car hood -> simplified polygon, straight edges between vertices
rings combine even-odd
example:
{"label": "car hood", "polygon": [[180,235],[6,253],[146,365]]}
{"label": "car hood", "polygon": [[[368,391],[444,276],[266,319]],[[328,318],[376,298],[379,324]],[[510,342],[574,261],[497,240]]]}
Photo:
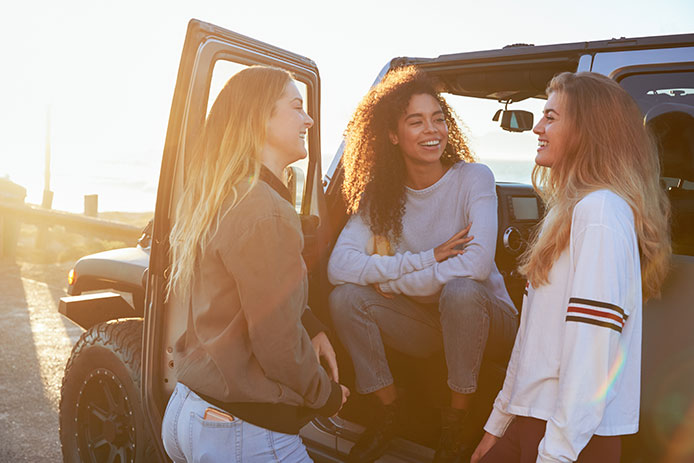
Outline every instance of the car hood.
{"label": "car hood", "polygon": [[143,276],[149,266],[149,249],[143,249],[139,247],[131,247],[106,251],[86,256],[78,260],[74,268],[78,278],[89,276],[107,280],[111,280],[130,284],[135,286],[139,286],[143,285]]}

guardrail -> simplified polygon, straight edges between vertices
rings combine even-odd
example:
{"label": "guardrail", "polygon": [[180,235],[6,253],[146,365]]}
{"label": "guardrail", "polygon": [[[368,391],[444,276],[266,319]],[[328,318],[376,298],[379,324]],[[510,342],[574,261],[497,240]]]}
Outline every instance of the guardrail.
{"label": "guardrail", "polygon": [[[142,228],[135,226],[118,222],[89,217],[83,215],[47,209],[32,205],[20,203],[12,203],[0,200],[0,223],[5,222],[8,218],[20,223],[27,223],[45,227],[59,225],[70,231],[82,234],[96,234],[103,238],[112,239],[134,244],[142,234]],[[8,238],[4,236],[0,243]],[[0,236],[2,233],[2,226],[0,226]],[[3,249],[0,248],[0,255]]]}

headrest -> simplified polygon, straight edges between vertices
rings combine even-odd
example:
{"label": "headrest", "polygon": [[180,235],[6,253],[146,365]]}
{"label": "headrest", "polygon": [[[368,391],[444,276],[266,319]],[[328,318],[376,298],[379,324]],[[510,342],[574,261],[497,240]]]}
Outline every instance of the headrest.
{"label": "headrest", "polygon": [[662,103],[650,109],[645,116],[645,122],[654,135],[658,144],[662,165],[662,176],[694,181],[694,107],[686,105],[673,103]]}

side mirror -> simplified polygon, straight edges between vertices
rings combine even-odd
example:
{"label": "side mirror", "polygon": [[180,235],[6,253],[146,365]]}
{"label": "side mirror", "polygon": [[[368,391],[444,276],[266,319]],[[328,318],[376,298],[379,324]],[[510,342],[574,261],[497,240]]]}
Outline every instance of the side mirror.
{"label": "side mirror", "polygon": [[498,121],[501,115],[501,121],[500,125],[502,129],[512,132],[522,132],[530,130],[533,128],[533,113],[522,110],[503,110],[499,109],[495,114],[492,120],[494,121]]}

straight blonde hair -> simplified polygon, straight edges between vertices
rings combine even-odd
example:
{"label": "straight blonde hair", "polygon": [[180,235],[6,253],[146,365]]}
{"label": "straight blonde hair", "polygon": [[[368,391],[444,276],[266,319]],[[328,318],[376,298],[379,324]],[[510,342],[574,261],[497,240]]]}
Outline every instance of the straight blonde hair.
{"label": "straight blonde hair", "polygon": [[521,258],[521,270],[535,287],[548,284],[548,275],[552,266],[569,244],[572,216],[575,205],[590,192],[601,189],[609,189],[625,200],[633,211],[641,258],[642,286],[644,300],[660,294],[660,289],[668,270],[671,251],[669,232],[669,202],[660,183],[660,165],[655,142],[643,123],[643,117],[636,103],[618,83],[602,75],[588,72],[576,73],[565,72],[554,77],[547,88],[547,95],[558,92],[565,101],[565,113],[573,132],[568,147],[550,169],[536,165],[533,171],[533,186],[546,204],[547,213],[538,227],[529,247]]}
{"label": "straight blonde hair", "polygon": [[281,97],[292,78],[289,73],[281,69],[263,66],[254,66],[243,70],[231,77],[215,100],[193,151],[192,159],[187,164],[186,178],[182,198],[176,208],[176,219],[169,236],[171,261],[170,276],[167,288],[167,297],[173,292],[184,299],[189,296],[195,268],[215,233],[222,217],[244,198],[257,181],[261,166],[260,153],[265,143],[267,123],[273,112],[275,104]]}

